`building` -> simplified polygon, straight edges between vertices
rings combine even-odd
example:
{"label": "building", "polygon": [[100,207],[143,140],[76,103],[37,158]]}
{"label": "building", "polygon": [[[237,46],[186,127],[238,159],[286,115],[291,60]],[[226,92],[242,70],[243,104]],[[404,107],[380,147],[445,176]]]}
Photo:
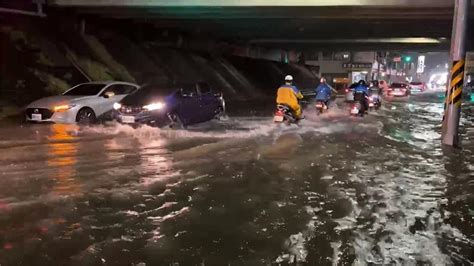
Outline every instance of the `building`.
{"label": "building", "polygon": [[337,79],[344,78],[348,78],[351,83],[356,82],[362,79],[365,80],[379,79],[385,68],[382,59],[380,64],[378,63],[377,58],[382,58],[375,52],[312,52],[306,53],[306,64],[315,66],[319,66],[319,76],[325,77],[328,81],[333,82]]}

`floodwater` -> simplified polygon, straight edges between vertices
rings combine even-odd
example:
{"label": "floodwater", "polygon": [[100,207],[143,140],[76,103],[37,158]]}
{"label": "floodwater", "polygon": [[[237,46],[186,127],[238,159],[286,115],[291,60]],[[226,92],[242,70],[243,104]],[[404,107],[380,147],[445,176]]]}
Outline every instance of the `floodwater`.
{"label": "floodwater", "polygon": [[463,150],[441,147],[440,136],[443,107],[436,95],[419,95],[403,101],[386,102],[382,109],[363,118],[350,118],[342,103],[319,118],[307,109],[307,118],[298,126],[277,126],[272,124],[270,116],[232,116],[226,121],[214,121],[185,130],[168,130],[146,127],[136,129],[126,126],[111,124],[80,128],[73,125],[4,125],[0,130],[0,265],[336,265],[472,265],[474,261],[474,188],[474,105],[464,105],[462,125]]}

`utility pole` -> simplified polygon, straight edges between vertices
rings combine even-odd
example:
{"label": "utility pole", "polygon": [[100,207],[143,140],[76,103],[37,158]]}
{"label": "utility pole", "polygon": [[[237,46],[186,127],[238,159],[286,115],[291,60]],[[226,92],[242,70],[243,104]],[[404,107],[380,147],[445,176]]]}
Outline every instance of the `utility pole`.
{"label": "utility pole", "polygon": [[450,73],[450,77],[449,84],[446,91],[444,117],[443,116],[442,137],[442,144],[451,146],[458,147],[460,146],[459,132],[458,134],[461,111],[461,103],[464,74],[465,58],[466,53],[465,50],[468,16],[468,12],[470,8],[470,0],[455,0],[455,5],[451,43],[451,53],[452,67]]}

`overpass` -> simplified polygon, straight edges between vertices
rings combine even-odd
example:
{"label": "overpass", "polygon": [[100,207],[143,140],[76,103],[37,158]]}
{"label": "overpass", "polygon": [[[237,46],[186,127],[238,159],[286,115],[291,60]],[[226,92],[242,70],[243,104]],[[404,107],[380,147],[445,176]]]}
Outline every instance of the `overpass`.
{"label": "overpass", "polygon": [[174,1],[160,0],[76,0],[49,0],[49,3],[60,6],[96,6],[143,7],[184,6],[182,7],[197,6],[243,7],[248,6],[252,7],[261,6],[294,6],[315,7],[338,6],[352,6],[369,7],[373,6],[382,7],[454,7],[454,0],[420,0],[416,1],[408,0],[385,0],[381,1],[375,0],[294,0],[281,0],[276,2],[273,0],[176,0]]}
{"label": "overpass", "polygon": [[[288,0],[177,0],[173,1],[159,0],[19,0],[14,3],[0,0],[0,12],[10,5],[16,7],[22,3],[24,7],[35,6],[39,3],[44,3],[44,13],[52,15],[59,14],[87,20],[122,22],[123,28],[134,31],[138,28],[169,29],[233,42],[289,49],[374,50],[401,50],[405,49],[416,50],[448,50],[451,34],[454,0]],[[467,36],[474,36],[472,29]]]}
{"label": "overpass", "polygon": [[[270,0],[178,0],[174,1],[156,0],[50,0],[47,5],[50,9],[73,13],[79,16],[89,17],[94,19],[98,17],[111,19],[132,20],[138,23],[152,23],[156,29],[164,28],[180,30],[188,32],[197,32],[222,39],[266,46],[293,49],[367,49],[408,49],[429,50],[448,49],[451,34],[454,0],[386,0],[382,1],[370,0],[282,0],[278,1]],[[474,31],[468,35],[473,36]]]}

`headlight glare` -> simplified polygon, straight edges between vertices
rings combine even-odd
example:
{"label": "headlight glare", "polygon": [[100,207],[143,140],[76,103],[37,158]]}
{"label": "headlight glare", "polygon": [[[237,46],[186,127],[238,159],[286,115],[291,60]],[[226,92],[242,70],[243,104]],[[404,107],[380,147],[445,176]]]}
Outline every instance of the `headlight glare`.
{"label": "headlight glare", "polygon": [[153,103],[143,106],[143,109],[150,111],[163,109],[165,106],[166,105],[162,102],[156,102],[154,103]]}
{"label": "headlight glare", "polygon": [[121,108],[123,106],[121,104],[116,102],[116,103],[113,104],[113,109],[117,110]]}

